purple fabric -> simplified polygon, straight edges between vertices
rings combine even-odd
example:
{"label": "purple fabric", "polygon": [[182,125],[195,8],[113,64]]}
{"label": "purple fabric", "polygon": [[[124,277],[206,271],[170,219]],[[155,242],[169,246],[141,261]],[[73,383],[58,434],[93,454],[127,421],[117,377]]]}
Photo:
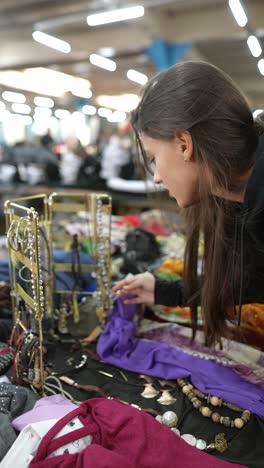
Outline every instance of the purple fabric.
{"label": "purple fabric", "polygon": [[163,342],[179,350],[203,359],[213,361],[224,366],[232,368],[237,373],[244,379],[249,382],[257,385],[264,390],[264,353],[249,346],[232,340],[222,339],[222,349],[211,349],[204,345],[204,333],[201,331],[197,331],[195,341],[191,342],[191,329],[177,324],[162,324],[158,327],[156,322],[151,322],[151,325],[145,330],[143,324],[143,330],[139,334],[140,338],[144,338],[153,341]]}
{"label": "purple fabric", "polygon": [[253,384],[247,382],[231,369],[222,366],[216,363],[198,358],[178,350],[166,344],[149,341],[140,340],[135,337],[137,327],[133,320],[140,307],[136,305],[124,305],[122,299],[117,299],[115,303],[109,320],[97,344],[97,352],[104,361],[119,367],[132,371],[165,379],[173,379],[190,377],[193,384],[204,393],[213,395],[223,398],[227,401],[239,405],[242,409],[247,409],[264,418],[264,390]]}
{"label": "purple fabric", "polygon": [[32,423],[37,422],[43,421],[51,419],[59,419],[63,417],[70,412],[78,407],[72,403],[63,396],[58,394],[42,398],[36,402],[34,408],[30,411],[18,417],[12,421],[12,425],[17,431],[21,431],[25,426]]}

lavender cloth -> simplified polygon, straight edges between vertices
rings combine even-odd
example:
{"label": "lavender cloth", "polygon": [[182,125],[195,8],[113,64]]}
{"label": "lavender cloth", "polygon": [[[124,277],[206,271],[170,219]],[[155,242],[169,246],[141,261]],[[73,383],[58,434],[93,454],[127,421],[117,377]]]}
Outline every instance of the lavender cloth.
{"label": "lavender cloth", "polygon": [[51,419],[60,419],[70,412],[78,407],[72,403],[63,396],[58,394],[42,398],[38,400],[33,409],[23,414],[12,421],[12,425],[17,431],[21,431],[26,425],[34,423]]}
{"label": "lavender cloth", "polygon": [[97,352],[104,361],[121,368],[165,379],[173,379],[190,377],[193,384],[204,393],[213,395],[223,398],[227,401],[239,405],[242,409],[247,409],[264,418],[264,390],[253,384],[247,382],[231,369],[222,366],[214,362],[207,361],[180,351],[164,343],[140,340],[135,337],[136,327],[133,318],[139,309],[137,305],[124,305],[122,299],[117,299],[115,303],[109,320],[97,343]]}

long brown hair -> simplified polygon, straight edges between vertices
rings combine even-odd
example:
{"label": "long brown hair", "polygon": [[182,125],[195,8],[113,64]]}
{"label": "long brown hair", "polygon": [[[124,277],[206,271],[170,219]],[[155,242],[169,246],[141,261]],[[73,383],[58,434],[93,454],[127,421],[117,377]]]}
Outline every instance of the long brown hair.
{"label": "long brown hair", "polygon": [[[237,298],[233,299],[237,291],[235,286],[240,274],[240,247],[236,241],[236,230],[238,214],[238,204],[215,196],[205,196],[205,173],[210,174],[212,186],[221,190],[237,192],[243,190],[239,177],[249,170],[254,162],[254,155],[258,142],[258,129],[254,122],[251,110],[245,98],[228,76],[216,67],[204,62],[181,62],[153,78],[144,89],[143,95],[138,107],[132,114],[132,124],[136,132],[138,142],[144,154],[140,138],[141,131],[154,139],[173,140],[177,131],[188,130],[192,136],[195,160],[201,162],[199,179],[200,201],[194,206],[186,209],[186,229],[187,239],[185,253],[185,285],[189,304],[192,311],[193,337],[195,335],[197,324],[197,306],[202,305],[206,342],[209,346],[213,344],[225,333],[228,309]],[[198,248],[201,238],[204,242],[204,253],[202,261],[202,283],[198,276]]]}

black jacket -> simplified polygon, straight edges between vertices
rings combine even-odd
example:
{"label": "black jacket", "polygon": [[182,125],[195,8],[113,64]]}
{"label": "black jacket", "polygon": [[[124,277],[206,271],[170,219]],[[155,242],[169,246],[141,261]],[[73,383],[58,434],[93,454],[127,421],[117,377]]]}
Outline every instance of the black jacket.
{"label": "black jacket", "polygon": [[[236,241],[240,243],[241,249],[240,282],[236,287],[234,301],[241,306],[242,303],[260,302],[264,302],[264,135],[260,140],[255,159],[255,164],[247,185],[243,204],[241,204],[240,211],[234,223],[234,235],[238,235]],[[155,303],[170,306],[185,306],[187,302],[182,281],[165,281],[157,278],[155,284]],[[244,278],[244,262],[245,254],[250,256],[253,267],[250,271],[249,277]]]}

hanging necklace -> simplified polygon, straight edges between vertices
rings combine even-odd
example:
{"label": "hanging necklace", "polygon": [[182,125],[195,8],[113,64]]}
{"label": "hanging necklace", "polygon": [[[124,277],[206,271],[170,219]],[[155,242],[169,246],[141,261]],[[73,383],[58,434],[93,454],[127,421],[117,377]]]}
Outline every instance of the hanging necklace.
{"label": "hanging necklace", "polygon": [[[243,410],[239,407],[233,404],[226,402],[221,398],[214,396],[205,394],[199,390],[194,387],[188,380],[182,379],[177,379],[177,382],[181,388],[183,393],[184,393],[196,409],[198,409],[203,416],[210,418],[213,422],[222,424],[224,426],[233,428],[242,429],[249,420],[251,415],[251,412],[247,410]],[[208,404],[217,407],[226,407],[236,412],[242,412],[241,416],[238,418],[232,419],[229,417],[223,416],[222,417],[220,413],[212,411],[208,406],[204,406],[199,398],[206,400]]]}

